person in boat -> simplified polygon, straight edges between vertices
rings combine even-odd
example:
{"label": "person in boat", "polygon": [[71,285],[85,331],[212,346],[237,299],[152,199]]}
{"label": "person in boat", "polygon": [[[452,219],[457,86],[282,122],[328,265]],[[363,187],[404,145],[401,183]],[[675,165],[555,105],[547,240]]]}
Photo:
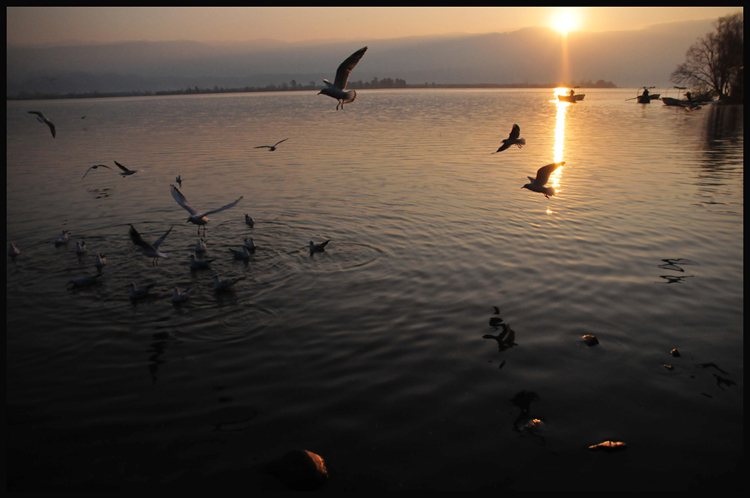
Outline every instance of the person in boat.
{"label": "person in boat", "polygon": [[646,96],[646,97],[648,96],[650,92],[649,93],[648,88],[644,87],[644,89],[642,95],[642,96]]}
{"label": "person in boat", "polygon": [[569,90],[568,95],[572,97],[575,93],[574,89],[570,89],[570,92]]}
{"label": "person in boat", "polygon": [[688,102],[692,102],[692,97],[690,92],[686,92],[686,94],[685,95],[688,101]]}

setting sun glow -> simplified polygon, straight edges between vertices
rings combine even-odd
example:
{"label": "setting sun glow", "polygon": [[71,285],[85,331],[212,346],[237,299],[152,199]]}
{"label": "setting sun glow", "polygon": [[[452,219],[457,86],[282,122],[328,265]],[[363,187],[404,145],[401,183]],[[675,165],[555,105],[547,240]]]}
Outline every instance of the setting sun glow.
{"label": "setting sun glow", "polygon": [[562,34],[567,35],[570,31],[574,30],[577,26],[576,20],[572,13],[568,12],[562,12],[554,21],[554,28]]}

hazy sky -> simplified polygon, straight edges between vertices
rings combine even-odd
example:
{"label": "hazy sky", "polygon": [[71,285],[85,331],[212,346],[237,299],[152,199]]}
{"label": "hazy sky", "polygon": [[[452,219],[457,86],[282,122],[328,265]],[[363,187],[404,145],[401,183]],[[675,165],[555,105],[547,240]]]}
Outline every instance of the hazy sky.
{"label": "hazy sky", "polygon": [[573,30],[600,31],[637,29],[655,23],[715,18],[742,10],[738,7],[681,7],[611,8],[601,7],[565,8],[529,7],[457,8],[273,8],[267,7],[223,8],[163,7],[158,8],[92,7],[7,7],[7,44],[51,44],[181,40],[226,42],[271,39],[289,42],[329,39],[379,39],[438,34],[504,32],[531,26],[556,26],[557,20],[567,12]]}

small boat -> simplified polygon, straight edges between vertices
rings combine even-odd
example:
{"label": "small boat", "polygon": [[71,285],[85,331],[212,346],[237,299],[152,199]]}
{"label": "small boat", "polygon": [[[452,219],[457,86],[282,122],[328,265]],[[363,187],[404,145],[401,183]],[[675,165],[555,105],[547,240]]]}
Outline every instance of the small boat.
{"label": "small boat", "polygon": [[651,100],[659,97],[659,94],[654,95],[650,95],[648,88],[656,88],[654,87],[645,87],[644,85],[642,94],[636,96],[637,103],[642,104],[647,104],[651,102]]}
{"label": "small boat", "polygon": [[[684,99],[680,99],[666,96],[661,99],[663,103],[667,106],[677,106],[684,107],[690,103],[690,102]],[[679,90],[685,90],[687,87],[676,86],[672,87]],[[667,90],[667,94],[668,92],[670,90]]]}
{"label": "small boat", "polygon": [[559,101],[563,101],[571,103],[573,103],[584,100],[585,96],[585,94],[574,94],[567,93],[565,94],[558,94],[557,96]]}

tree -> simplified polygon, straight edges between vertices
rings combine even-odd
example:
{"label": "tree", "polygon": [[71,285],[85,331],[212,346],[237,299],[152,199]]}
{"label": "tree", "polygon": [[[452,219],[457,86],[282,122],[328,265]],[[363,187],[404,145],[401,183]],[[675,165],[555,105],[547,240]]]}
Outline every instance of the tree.
{"label": "tree", "polygon": [[738,12],[731,15],[719,18],[716,23],[716,32],[708,33],[689,48],[686,54],[686,62],[679,65],[671,75],[671,81],[675,83],[687,83],[696,87],[709,87],[722,101],[736,91],[742,92],[742,73],[744,64],[743,43],[743,12]]}

